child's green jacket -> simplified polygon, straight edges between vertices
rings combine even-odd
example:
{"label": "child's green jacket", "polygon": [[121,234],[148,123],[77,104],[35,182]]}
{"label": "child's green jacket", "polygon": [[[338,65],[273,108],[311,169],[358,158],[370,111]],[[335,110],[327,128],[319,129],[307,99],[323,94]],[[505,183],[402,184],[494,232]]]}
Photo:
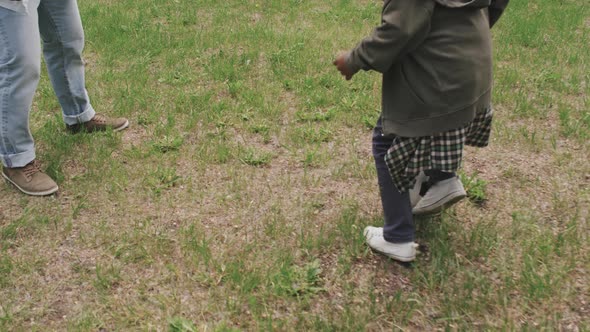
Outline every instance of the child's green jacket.
{"label": "child's green jacket", "polygon": [[371,35],[360,42],[358,46],[349,53],[347,64],[355,73],[359,70],[374,70],[383,73],[382,94],[382,113],[384,133],[407,137],[427,136],[462,127],[472,121],[476,113],[490,105],[492,81],[492,49],[490,29],[507,3],[507,0],[384,0],[382,22]]}

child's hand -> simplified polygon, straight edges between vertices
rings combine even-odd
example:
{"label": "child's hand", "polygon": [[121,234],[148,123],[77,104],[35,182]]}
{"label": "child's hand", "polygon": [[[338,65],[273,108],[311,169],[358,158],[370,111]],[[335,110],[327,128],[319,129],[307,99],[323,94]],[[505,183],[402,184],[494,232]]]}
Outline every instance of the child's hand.
{"label": "child's hand", "polygon": [[346,80],[350,80],[353,76],[355,73],[346,65],[347,54],[343,53],[345,54],[340,54],[335,60],[333,63],[337,68],[343,76],[345,76]]}

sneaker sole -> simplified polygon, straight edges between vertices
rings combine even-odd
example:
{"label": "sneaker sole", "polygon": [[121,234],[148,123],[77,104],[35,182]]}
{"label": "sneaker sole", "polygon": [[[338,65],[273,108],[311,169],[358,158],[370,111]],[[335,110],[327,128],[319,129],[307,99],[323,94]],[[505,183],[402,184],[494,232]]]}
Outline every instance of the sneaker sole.
{"label": "sneaker sole", "polygon": [[386,256],[392,259],[402,262],[410,262],[415,260],[415,254],[412,256],[399,256],[392,254],[379,250],[376,248],[371,246],[368,239],[366,238],[367,236],[367,232],[363,232],[363,236],[365,236],[365,242],[369,248],[373,251]]}
{"label": "sneaker sole", "polygon": [[397,261],[403,262],[406,263],[411,262],[415,260],[415,256],[411,257],[401,257],[381,252],[379,253],[383,254],[388,257]]}
{"label": "sneaker sole", "polygon": [[384,252],[372,247],[369,244],[369,249],[370,247],[373,251],[386,256],[392,259],[403,262],[411,262],[415,260],[415,255],[413,256],[399,256]]}
{"label": "sneaker sole", "polygon": [[453,192],[448,194],[442,198],[438,201],[428,206],[421,208],[412,210],[414,215],[425,215],[438,213],[445,209],[450,207],[460,201],[466,197],[466,193],[459,191]]}
{"label": "sneaker sole", "polygon": [[41,192],[30,192],[26,190],[25,190],[19,186],[9,178],[2,172],[2,176],[9,182],[22,192],[28,195],[33,196],[47,196],[53,194],[58,191],[59,187],[57,186],[54,188]]}

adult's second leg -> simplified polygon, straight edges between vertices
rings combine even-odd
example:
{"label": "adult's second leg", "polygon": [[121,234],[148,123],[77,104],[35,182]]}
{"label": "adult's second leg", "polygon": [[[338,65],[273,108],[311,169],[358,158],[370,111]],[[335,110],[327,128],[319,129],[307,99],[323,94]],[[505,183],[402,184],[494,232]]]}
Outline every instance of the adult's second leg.
{"label": "adult's second leg", "polygon": [[84,32],[76,0],[41,0],[38,8],[39,22],[39,28],[43,42],[43,52],[52,84],[62,109],[65,125],[74,125],[91,120],[95,116],[95,112],[90,102],[86,87],[84,62],[82,58],[82,53],[84,46]]}
{"label": "adult's second leg", "polygon": [[37,25],[37,13],[33,11],[28,14],[19,13],[0,7],[0,157],[4,166],[10,168],[23,167],[35,159],[35,148],[33,139],[29,129],[29,116],[33,98],[40,78],[40,40]]}

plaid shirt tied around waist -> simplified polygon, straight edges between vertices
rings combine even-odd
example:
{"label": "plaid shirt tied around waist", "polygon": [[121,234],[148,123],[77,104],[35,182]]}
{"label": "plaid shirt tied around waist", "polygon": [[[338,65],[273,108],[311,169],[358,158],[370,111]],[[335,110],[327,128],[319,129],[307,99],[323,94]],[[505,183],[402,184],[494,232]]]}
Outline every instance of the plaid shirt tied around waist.
{"label": "plaid shirt tied around waist", "polygon": [[486,147],[489,143],[493,114],[492,108],[488,107],[485,111],[479,112],[471,123],[461,128],[430,136],[418,137],[402,137],[396,136],[385,157],[385,161],[389,169],[393,182],[400,192],[406,192],[413,186],[417,175],[422,171],[432,169],[448,172],[455,172],[460,168],[464,146]]}

